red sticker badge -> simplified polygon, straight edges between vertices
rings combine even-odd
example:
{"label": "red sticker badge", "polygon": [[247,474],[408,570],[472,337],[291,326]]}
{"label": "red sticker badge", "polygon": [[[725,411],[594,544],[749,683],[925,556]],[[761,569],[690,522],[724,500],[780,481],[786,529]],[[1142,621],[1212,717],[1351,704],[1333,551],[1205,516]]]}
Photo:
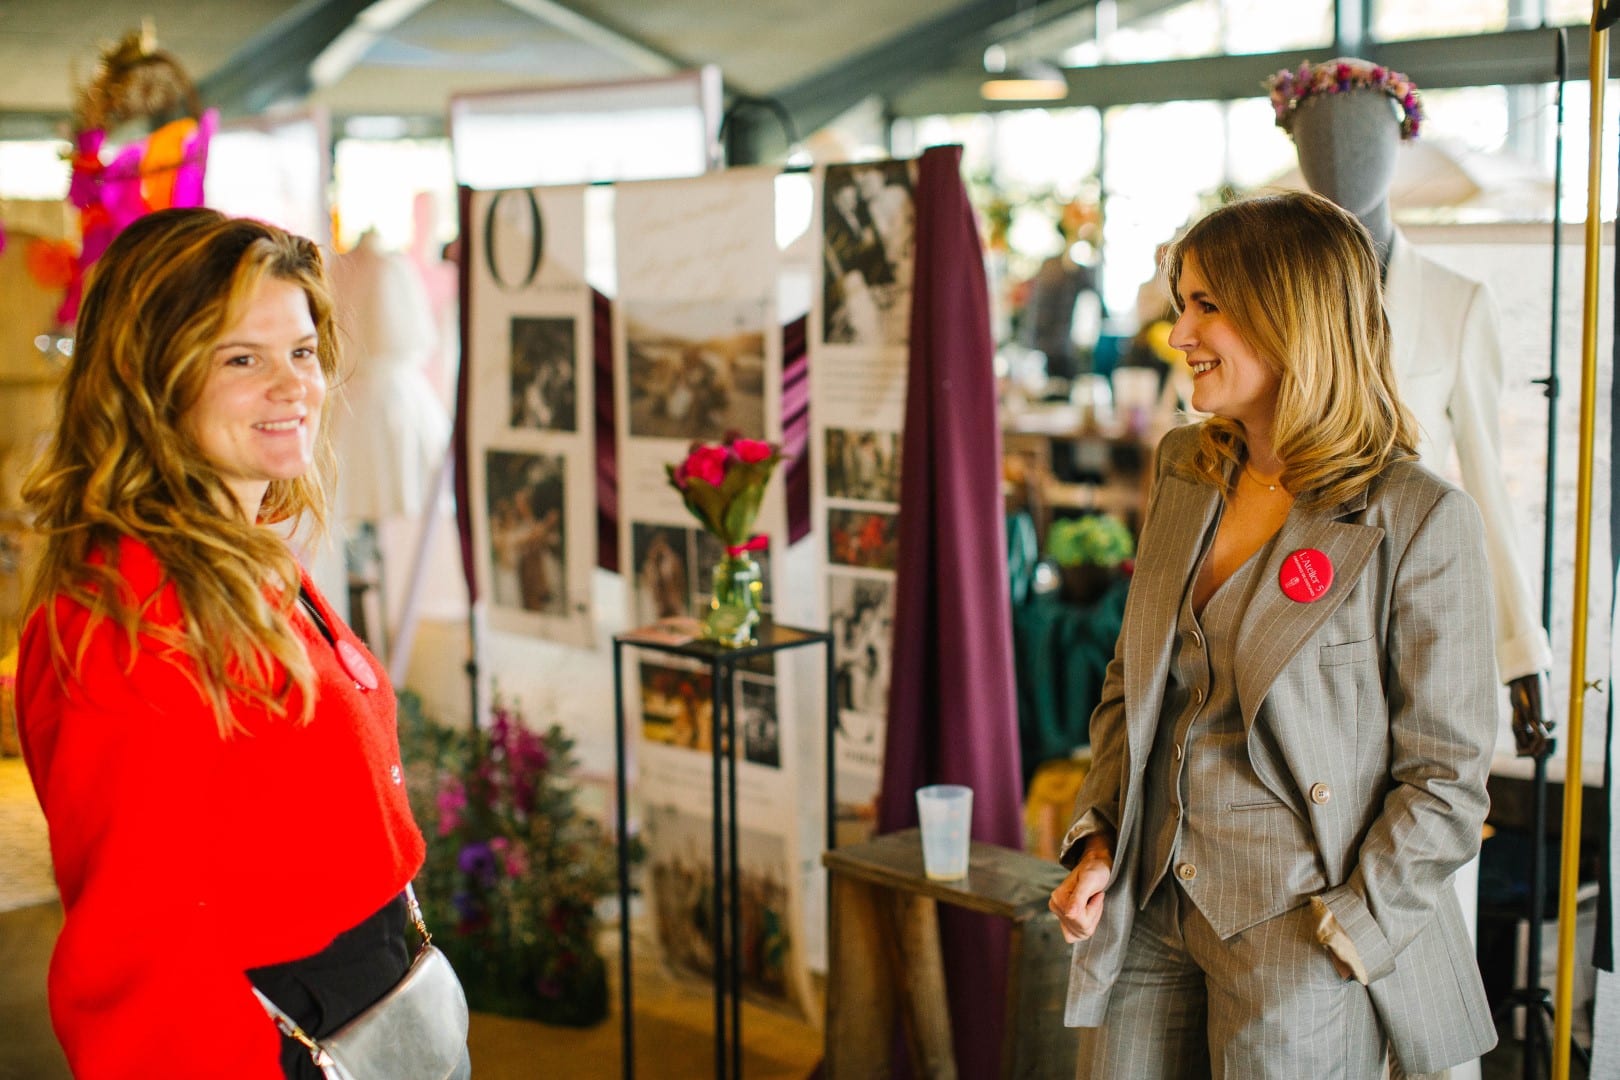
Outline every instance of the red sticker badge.
{"label": "red sticker badge", "polygon": [[345,669],[361,687],[368,691],[377,689],[379,682],[376,672],[357,648],[347,641],[338,641],[337,646],[337,654]]}
{"label": "red sticker badge", "polygon": [[1324,552],[1314,549],[1299,549],[1286,557],[1279,574],[1279,583],[1284,594],[1291,600],[1301,603],[1313,602],[1327,593],[1333,581],[1333,565]]}

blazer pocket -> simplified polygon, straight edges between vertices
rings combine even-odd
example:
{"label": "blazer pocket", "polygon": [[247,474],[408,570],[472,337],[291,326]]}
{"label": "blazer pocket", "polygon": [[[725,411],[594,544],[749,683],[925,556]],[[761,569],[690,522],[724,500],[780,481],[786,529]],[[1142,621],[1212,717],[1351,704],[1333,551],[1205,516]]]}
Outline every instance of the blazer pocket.
{"label": "blazer pocket", "polygon": [[1374,639],[1370,637],[1362,640],[1339,644],[1323,644],[1319,650],[1319,662],[1322,667],[1328,667],[1349,664],[1372,658],[1375,652]]}
{"label": "blazer pocket", "polygon": [[1233,812],[1239,812],[1272,809],[1287,809],[1287,804],[1277,799],[1262,799],[1256,800],[1229,803],[1229,810]]}

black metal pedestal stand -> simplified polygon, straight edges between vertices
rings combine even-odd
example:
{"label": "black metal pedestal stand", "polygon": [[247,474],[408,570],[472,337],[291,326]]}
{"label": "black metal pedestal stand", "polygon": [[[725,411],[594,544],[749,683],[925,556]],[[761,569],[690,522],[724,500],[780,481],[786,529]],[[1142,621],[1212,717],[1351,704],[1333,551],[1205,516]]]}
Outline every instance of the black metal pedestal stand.
{"label": "black metal pedestal stand", "polygon": [[613,637],[616,759],[615,789],[620,918],[620,990],[622,1073],[625,1080],[633,1079],[635,1067],[633,1033],[626,735],[622,652],[626,646],[689,657],[707,665],[711,682],[712,817],[713,897],[710,915],[714,992],[716,1080],[740,1080],[742,1073],[741,1005],[742,987],[740,927],[737,791],[738,742],[735,719],[734,676],[738,666],[751,659],[807,645],[821,644],[826,652],[827,823],[828,847],[833,843],[835,792],[832,743],[837,714],[833,638],[829,632],[796,628],[767,622],[759,628],[757,645],[730,649],[702,640],[674,644],[633,631]]}

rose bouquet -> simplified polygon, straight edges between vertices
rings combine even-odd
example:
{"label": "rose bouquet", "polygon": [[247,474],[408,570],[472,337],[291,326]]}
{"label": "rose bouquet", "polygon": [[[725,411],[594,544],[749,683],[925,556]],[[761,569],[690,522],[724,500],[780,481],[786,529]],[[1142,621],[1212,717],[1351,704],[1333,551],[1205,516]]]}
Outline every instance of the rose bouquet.
{"label": "rose bouquet", "polygon": [[724,554],[715,569],[710,609],[703,621],[705,638],[724,646],[737,647],[754,644],[754,631],[760,621],[759,598],[763,588],[758,564],[751,554],[766,547],[765,537],[752,535],[753,525],[771,477],[784,457],[779,446],[731,433],[720,444],[694,442],[681,463],[665,466],[669,482],[679,492],[688,511],[724,546]]}

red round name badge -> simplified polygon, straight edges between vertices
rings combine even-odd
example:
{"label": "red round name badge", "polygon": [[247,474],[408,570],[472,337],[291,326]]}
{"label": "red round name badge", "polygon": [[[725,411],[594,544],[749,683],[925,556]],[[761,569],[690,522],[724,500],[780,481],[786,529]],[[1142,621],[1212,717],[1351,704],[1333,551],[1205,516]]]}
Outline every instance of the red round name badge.
{"label": "red round name badge", "polygon": [[1279,584],[1284,594],[1291,600],[1301,603],[1313,602],[1327,593],[1333,581],[1333,566],[1328,557],[1321,551],[1314,549],[1299,549],[1287,556],[1279,573]]}
{"label": "red round name badge", "polygon": [[336,648],[337,654],[344,668],[361,687],[368,691],[377,689],[379,682],[376,672],[358,649],[347,641],[338,641]]}

